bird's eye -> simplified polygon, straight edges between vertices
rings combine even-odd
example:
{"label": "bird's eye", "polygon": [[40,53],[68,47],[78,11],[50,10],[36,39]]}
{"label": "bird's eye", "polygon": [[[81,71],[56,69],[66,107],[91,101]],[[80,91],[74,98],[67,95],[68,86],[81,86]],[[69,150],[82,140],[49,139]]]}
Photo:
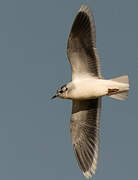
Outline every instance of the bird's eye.
{"label": "bird's eye", "polygon": [[68,90],[68,88],[64,86],[65,87],[61,87],[58,91],[58,93],[62,94],[63,93]]}
{"label": "bird's eye", "polygon": [[62,94],[63,92],[63,90],[58,91]]}

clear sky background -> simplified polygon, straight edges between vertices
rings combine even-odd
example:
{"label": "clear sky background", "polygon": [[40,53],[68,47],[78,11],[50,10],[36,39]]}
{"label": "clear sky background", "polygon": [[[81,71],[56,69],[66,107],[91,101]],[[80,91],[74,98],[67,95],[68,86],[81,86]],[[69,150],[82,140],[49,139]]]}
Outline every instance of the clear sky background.
{"label": "clear sky background", "polygon": [[49,98],[54,95],[58,87],[71,80],[71,72],[68,60],[66,54],[66,48],[67,40],[71,26],[78,10],[83,3],[87,4],[92,10],[95,17],[97,33],[97,46],[101,61],[102,73],[105,78],[110,78],[128,74],[129,76],[131,89],[127,100],[123,102],[105,97],[103,99],[100,133],[100,145],[98,166],[96,174],[93,178],[95,180],[134,180],[138,179],[138,95],[137,91],[138,87],[138,0],[90,0],[88,1],[80,0],[0,0],[0,180],[85,180],[79,169],[74,155],[70,137],[69,127],[71,110],[71,101],[57,99],[52,101]]}

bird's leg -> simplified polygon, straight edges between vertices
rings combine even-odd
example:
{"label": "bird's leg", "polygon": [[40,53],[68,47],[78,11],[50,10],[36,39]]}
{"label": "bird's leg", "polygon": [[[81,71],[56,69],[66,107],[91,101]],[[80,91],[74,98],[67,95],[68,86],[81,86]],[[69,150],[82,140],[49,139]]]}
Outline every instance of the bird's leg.
{"label": "bird's leg", "polygon": [[119,92],[119,89],[115,88],[111,89],[112,88],[108,88],[108,92],[107,95],[111,95],[115,93]]}

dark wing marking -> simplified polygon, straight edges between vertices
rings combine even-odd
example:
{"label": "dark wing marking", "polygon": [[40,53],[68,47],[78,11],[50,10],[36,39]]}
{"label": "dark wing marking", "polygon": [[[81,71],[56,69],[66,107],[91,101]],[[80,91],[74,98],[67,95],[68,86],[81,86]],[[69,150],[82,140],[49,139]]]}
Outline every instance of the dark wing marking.
{"label": "dark wing marking", "polygon": [[101,77],[100,70],[100,61],[97,53],[96,44],[96,33],[94,19],[91,11],[87,6],[83,5],[80,9],[78,13],[72,26],[68,41],[67,50],[68,59],[69,59],[71,65],[72,71],[72,77],[75,78],[75,76],[81,75],[84,74],[89,74],[100,78]]}
{"label": "dark wing marking", "polygon": [[77,100],[73,100],[72,111],[71,121],[70,128],[72,140],[72,142],[75,154],[80,168],[83,172],[83,173],[86,178],[90,178],[95,172],[97,164],[98,154],[98,144],[99,124],[100,118],[101,102],[101,98],[96,98],[98,99],[86,100],[80,100],[82,101]]}

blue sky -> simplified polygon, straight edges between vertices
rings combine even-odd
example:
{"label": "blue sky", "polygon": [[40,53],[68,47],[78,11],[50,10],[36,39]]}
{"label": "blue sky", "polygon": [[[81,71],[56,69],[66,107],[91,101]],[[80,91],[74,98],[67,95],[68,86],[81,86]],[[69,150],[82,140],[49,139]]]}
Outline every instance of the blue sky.
{"label": "blue sky", "polygon": [[119,179],[138,179],[137,169],[138,155],[137,157],[138,147],[138,115],[137,104],[138,95],[136,90],[138,87],[137,79],[138,75],[138,0],[98,0],[85,1],[41,0],[1,0],[0,5],[0,104],[0,179],[5,180],[43,180],[50,179],[54,180],[61,179],[65,180],[75,179],[83,180],[84,178],[79,169],[74,155],[70,137],[69,127],[71,110],[71,101],[57,99],[51,102],[50,98],[55,92],[58,87],[71,80],[71,72],[68,60],[66,54],[66,47],[68,35],[72,24],[76,14],[81,5],[85,3],[91,8],[94,14],[96,25],[98,51],[101,61],[102,73],[105,78],[110,78],[128,74],[130,81],[130,89],[129,98],[123,102],[105,97],[103,98],[101,119],[100,132],[100,145],[98,166],[96,174],[93,179],[100,179],[105,180],[110,179],[114,180]]}

